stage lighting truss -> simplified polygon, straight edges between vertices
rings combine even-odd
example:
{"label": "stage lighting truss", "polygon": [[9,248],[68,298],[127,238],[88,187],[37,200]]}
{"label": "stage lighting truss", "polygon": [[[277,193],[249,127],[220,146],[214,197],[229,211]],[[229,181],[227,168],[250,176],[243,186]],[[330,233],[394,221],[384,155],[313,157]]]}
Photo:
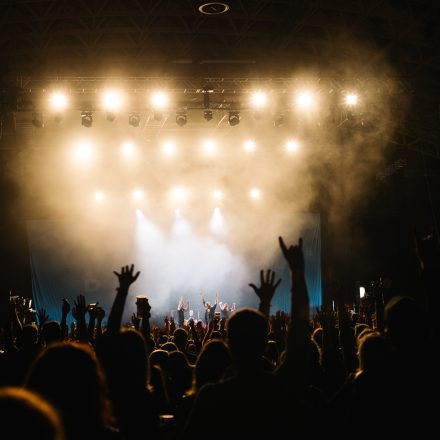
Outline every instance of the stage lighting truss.
{"label": "stage lighting truss", "polygon": [[181,110],[176,113],[176,123],[181,127],[183,127],[187,122],[187,113],[185,110]]}
{"label": "stage lighting truss", "polygon": [[228,117],[228,121],[230,126],[235,126],[239,124],[240,122],[240,116],[239,111],[230,111]]}

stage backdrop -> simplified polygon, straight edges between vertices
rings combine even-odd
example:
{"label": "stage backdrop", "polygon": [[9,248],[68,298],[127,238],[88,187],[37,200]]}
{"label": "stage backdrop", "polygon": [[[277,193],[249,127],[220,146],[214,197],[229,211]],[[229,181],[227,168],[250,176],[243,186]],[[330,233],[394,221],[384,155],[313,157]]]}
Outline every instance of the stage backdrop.
{"label": "stage backdrop", "polygon": [[[114,297],[117,283],[113,270],[119,271],[121,265],[133,263],[142,272],[137,282],[132,286],[125,310],[124,322],[128,322],[135,308],[134,297],[138,294],[147,294],[153,309],[153,318],[160,319],[166,314],[174,313],[180,294],[189,300],[193,316],[202,319],[203,313],[199,292],[203,291],[207,300],[213,302],[217,290],[221,302],[237,303],[237,307],[258,307],[257,297],[247,285],[252,282],[258,285],[260,268],[273,268],[283,280],[272,302],[272,312],[279,310],[290,311],[290,285],[288,268],[278,248],[277,237],[270,241],[272,249],[267,249],[267,258],[254,258],[251,250],[239,251],[224,238],[192,234],[183,224],[174,225],[167,230],[139,218],[98,223],[74,221],[36,220],[28,221],[28,236],[32,277],[33,298],[37,309],[44,307],[51,319],[60,320],[62,298],[67,298],[73,307],[73,299],[80,293],[85,294],[87,302],[99,302],[108,314]],[[297,229],[284,237],[287,244],[303,236],[307,282],[312,308],[320,306],[322,301],[320,252],[321,248],[320,218],[318,214],[295,214]],[[184,229],[184,233],[179,236],[179,229]],[[69,314],[69,323],[73,320]]]}

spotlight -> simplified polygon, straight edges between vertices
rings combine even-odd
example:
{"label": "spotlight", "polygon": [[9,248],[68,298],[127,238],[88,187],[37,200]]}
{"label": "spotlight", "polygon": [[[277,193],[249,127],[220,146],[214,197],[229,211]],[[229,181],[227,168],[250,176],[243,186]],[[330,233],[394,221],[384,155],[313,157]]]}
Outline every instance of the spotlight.
{"label": "spotlight", "polygon": [[251,96],[251,105],[255,108],[260,108],[264,107],[267,103],[267,96],[265,92],[261,91],[255,91]]}
{"label": "spotlight", "polygon": [[209,140],[207,140],[203,142],[203,149],[204,153],[208,154],[212,154],[214,153],[216,149],[216,145],[213,141]]}
{"label": "spotlight", "polygon": [[212,193],[212,197],[216,200],[221,200],[223,198],[223,194],[222,191],[218,190],[214,190]]}
{"label": "spotlight", "polygon": [[365,292],[366,294],[365,287],[361,286],[360,286],[359,289],[359,295],[361,299],[365,297]]}
{"label": "spotlight", "polygon": [[309,109],[313,107],[315,103],[315,98],[313,94],[309,91],[305,90],[298,93],[296,97],[296,103],[299,108],[305,110]]}
{"label": "spotlight", "polygon": [[85,127],[89,128],[92,127],[93,121],[92,112],[85,111],[87,112],[81,112],[81,124]]}
{"label": "spotlight", "polygon": [[43,117],[42,113],[38,112],[34,112],[32,116],[32,124],[37,128],[44,128],[44,124]]}
{"label": "spotlight", "polygon": [[96,193],[95,191],[94,198],[96,202],[101,202],[103,201],[105,197],[103,192],[99,191],[97,191]]}
{"label": "spotlight", "polygon": [[255,142],[251,140],[246,140],[244,144],[244,148],[247,152],[251,152],[255,150]]}
{"label": "spotlight", "polygon": [[78,162],[84,163],[90,161],[93,155],[93,151],[91,145],[87,142],[81,142],[76,145],[74,152],[75,157]]}
{"label": "spotlight", "polygon": [[344,101],[347,106],[354,106],[356,105],[358,101],[358,97],[356,94],[350,93],[346,95],[345,96]]}
{"label": "spotlight", "polygon": [[130,113],[129,116],[129,120],[128,118],[129,125],[133,126],[134,127],[139,127],[140,123],[141,117],[139,113]]}
{"label": "spotlight", "polygon": [[235,126],[239,124],[240,120],[239,112],[237,111],[230,111],[229,114],[228,121],[230,126]]}
{"label": "spotlight", "polygon": [[106,90],[102,96],[102,107],[110,113],[115,113],[121,109],[123,105],[123,98],[121,92],[117,90]]}
{"label": "spotlight", "polygon": [[249,194],[252,199],[256,200],[260,198],[261,194],[260,190],[256,188],[252,188]]}
{"label": "spotlight", "polygon": [[162,146],[162,150],[165,155],[170,156],[175,153],[175,145],[173,142],[169,141],[165,142],[164,142]]}
{"label": "spotlight", "polygon": [[209,121],[213,119],[213,112],[210,110],[204,110],[204,119],[207,121]]}
{"label": "spotlight", "polygon": [[132,197],[134,201],[140,201],[143,197],[143,192],[141,190],[137,189],[132,192]]}
{"label": "spotlight", "polygon": [[181,127],[183,127],[187,122],[187,116],[186,112],[182,111],[176,113],[176,123]]}
{"label": "spotlight", "polygon": [[286,144],[286,151],[290,153],[292,153],[298,150],[298,142],[293,140],[289,140]]}
{"label": "spotlight", "polygon": [[187,192],[185,188],[181,186],[176,186],[178,187],[174,187],[172,191],[173,197],[175,201],[181,202],[185,200],[187,196]]}
{"label": "spotlight", "polygon": [[58,112],[65,110],[67,108],[68,102],[67,96],[63,93],[61,92],[55,92],[50,95],[50,104],[52,109]]}
{"label": "spotlight", "polygon": [[151,103],[153,108],[156,109],[163,109],[167,107],[169,102],[169,97],[165,92],[161,91],[155,91],[151,96]]}
{"label": "spotlight", "polygon": [[122,153],[124,157],[129,158],[133,157],[135,154],[135,148],[133,144],[129,142],[127,142],[122,145]]}

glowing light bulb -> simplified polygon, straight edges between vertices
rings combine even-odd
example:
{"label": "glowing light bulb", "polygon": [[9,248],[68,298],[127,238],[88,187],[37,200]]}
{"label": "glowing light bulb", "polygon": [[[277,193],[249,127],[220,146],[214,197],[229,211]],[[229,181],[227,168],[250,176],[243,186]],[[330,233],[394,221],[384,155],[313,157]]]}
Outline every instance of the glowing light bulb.
{"label": "glowing light bulb", "polygon": [[267,96],[265,92],[261,91],[255,91],[251,96],[251,102],[252,106],[256,108],[260,108],[264,107],[267,103]]}
{"label": "glowing light bulb", "polygon": [[244,144],[244,148],[247,152],[251,152],[255,150],[255,146],[256,146],[255,142],[252,140],[246,140]]}
{"label": "glowing light bulb", "polygon": [[358,97],[356,94],[350,93],[345,96],[345,104],[348,106],[353,106],[357,104],[358,102]]}
{"label": "glowing light bulb", "polygon": [[260,198],[261,197],[261,193],[259,189],[257,188],[252,188],[249,194],[252,199],[256,200]]}

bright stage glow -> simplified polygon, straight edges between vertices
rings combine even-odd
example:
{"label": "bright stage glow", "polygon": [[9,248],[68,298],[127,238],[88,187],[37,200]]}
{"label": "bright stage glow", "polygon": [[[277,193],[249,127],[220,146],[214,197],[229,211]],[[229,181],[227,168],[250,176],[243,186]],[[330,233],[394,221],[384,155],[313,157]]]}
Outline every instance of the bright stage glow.
{"label": "bright stage glow", "polygon": [[215,143],[211,140],[207,140],[203,142],[203,150],[205,154],[210,155],[214,154],[215,153],[217,148]]}
{"label": "bright stage glow", "polygon": [[366,291],[365,292],[365,287],[361,286],[360,288],[359,286],[359,295],[361,299],[364,298]]}
{"label": "bright stage glow", "polygon": [[104,200],[105,196],[103,192],[101,191],[96,191],[94,195],[94,198],[96,202],[102,202]]}
{"label": "bright stage glow", "polygon": [[104,91],[102,98],[102,105],[105,110],[112,112],[120,110],[123,106],[124,101],[122,93],[118,90],[112,89]]}
{"label": "bright stage glow", "polygon": [[222,214],[220,208],[216,207],[217,208],[214,208],[212,217],[211,217],[209,226],[212,233],[218,235],[224,235],[228,232],[227,231],[224,219]]}
{"label": "bright stage glow", "polygon": [[267,103],[267,96],[265,92],[258,90],[260,91],[255,91],[251,96],[251,105],[255,108],[263,108]]}
{"label": "bright stage glow", "polygon": [[296,96],[296,102],[297,106],[301,109],[306,110],[313,108],[316,104],[316,100],[314,94],[307,90],[306,90],[299,92]]}
{"label": "bright stage glow", "polygon": [[299,147],[298,142],[293,140],[289,140],[286,144],[286,151],[290,153],[296,152],[297,151]]}
{"label": "bright stage glow", "polygon": [[151,103],[154,109],[160,110],[165,108],[168,106],[169,102],[169,96],[163,91],[158,91],[152,92],[151,99]]}
{"label": "bright stage glow", "polygon": [[246,140],[244,144],[244,148],[247,152],[251,152],[255,150],[255,146],[256,146],[255,142],[252,140]]}
{"label": "bright stage glow", "polygon": [[346,95],[344,99],[346,105],[349,106],[355,106],[358,102],[358,97],[356,94],[350,93]]}
{"label": "bright stage glow", "polygon": [[171,156],[175,153],[176,147],[173,141],[167,141],[162,144],[162,152],[167,156]]}
{"label": "bright stage glow", "polygon": [[130,142],[125,142],[122,146],[121,148],[123,156],[127,158],[131,158],[135,156],[135,149],[134,145]]}
{"label": "bright stage glow", "polygon": [[53,110],[58,111],[62,111],[66,109],[68,104],[68,100],[67,95],[61,92],[55,92],[50,95],[50,104]]}
{"label": "bright stage glow", "polygon": [[188,192],[185,187],[179,186],[177,186],[172,189],[172,193],[173,199],[175,202],[185,202],[188,196]]}
{"label": "bright stage glow", "polygon": [[249,193],[250,197],[255,200],[256,200],[260,199],[261,195],[261,193],[259,189],[257,188],[252,188]]}
{"label": "bright stage glow", "polygon": [[137,219],[138,218],[139,219],[143,217],[143,214],[141,210],[140,209],[136,209],[135,211]]}
{"label": "bright stage glow", "polygon": [[132,192],[132,197],[134,201],[139,201],[143,199],[143,192],[141,190],[137,189]]}
{"label": "bright stage glow", "polygon": [[86,141],[82,141],[78,142],[74,149],[74,156],[77,162],[82,163],[88,163],[93,158],[94,154],[92,147],[90,143]]}
{"label": "bright stage glow", "polygon": [[212,193],[212,197],[216,200],[221,200],[223,198],[223,194],[222,191],[218,190],[214,190]]}

